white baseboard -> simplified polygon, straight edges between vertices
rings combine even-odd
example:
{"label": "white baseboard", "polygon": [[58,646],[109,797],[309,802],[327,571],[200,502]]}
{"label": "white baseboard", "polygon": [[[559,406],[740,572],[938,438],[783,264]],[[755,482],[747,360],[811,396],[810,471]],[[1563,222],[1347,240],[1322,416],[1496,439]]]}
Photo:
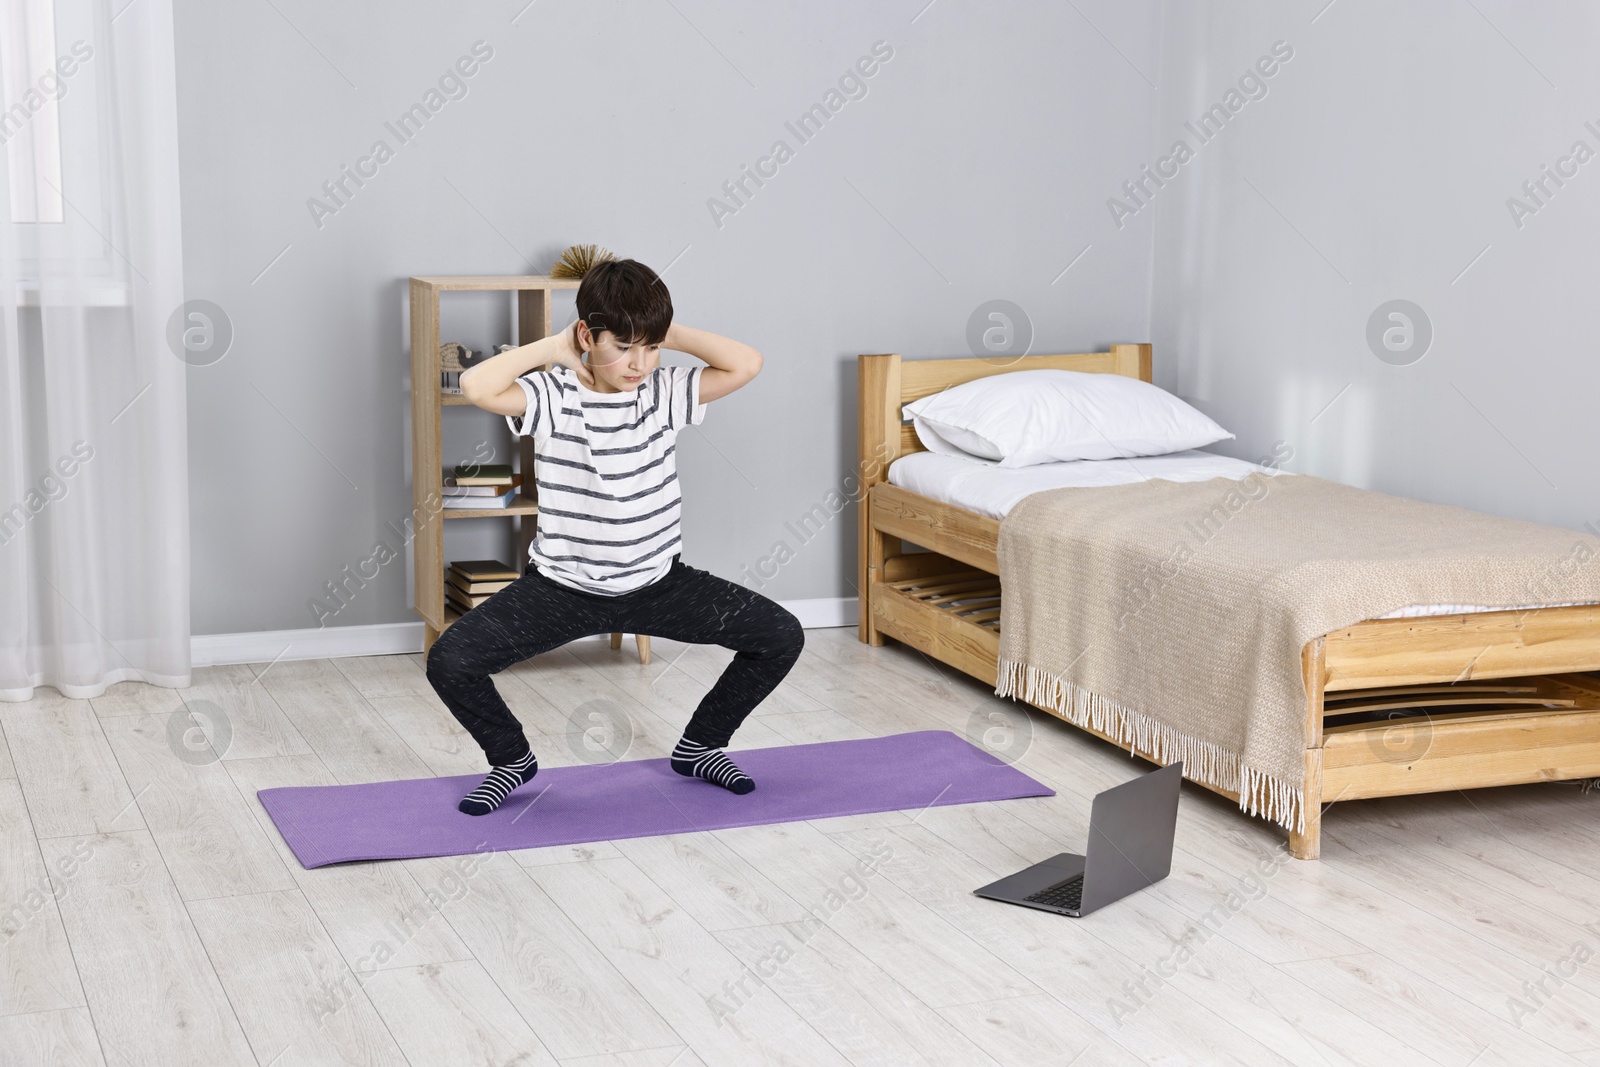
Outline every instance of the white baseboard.
{"label": "white baseboard", "polygon": [[805,629],[857,626],[859,617],[859,600],[854,597],[844,598],[826,598],[780,601],[780,605],[794,614]]}
{"label": "white baseboard", "polygon": [[410,653],[421,651],[423,639],[423,623],[415,622],[202,635],[193,635],[191,639],[191,662],[194,667],[214,665]]}
{"label": "white baseboard", "polygon": [[[204,635],[191,636],[191,662],[194,667],[229,664],[414,653],[422,650],[423,623],[417,622]],[[793,613],[806,629],[854,626],[858,620],[858,600],[852,597],[780,601],[781,605]]]}

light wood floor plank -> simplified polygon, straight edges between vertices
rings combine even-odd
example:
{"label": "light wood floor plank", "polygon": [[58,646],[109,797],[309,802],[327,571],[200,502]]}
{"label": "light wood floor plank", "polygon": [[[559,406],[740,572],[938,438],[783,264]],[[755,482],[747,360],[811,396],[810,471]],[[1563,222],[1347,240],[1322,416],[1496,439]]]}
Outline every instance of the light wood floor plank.
{"label": "light wood floor plank", "polygon": [[90,1014],[85,1006],[17,1015],[0,1016],[0,1061],[11,1067],[105,1067]]}
{"label": "light wood floor plank", "polygon": [[346,657],[331,661],[359,693],[375,703],[386,698],[407,696],[437,699],[424,669],[412,655],[387,655],[383,656]]}
{"label": "light wood floor plank", "polygon": [[[458,723],[434,691],[423,670],[408,656],[351,657],[332,662],[436,776],[449,776],[488,771],[483,752],[469,733]],[[496,685],[513,712],[525,722],[531,742],[539,741],[540,715],[530,714],[527,705],[534,699],[524,686],[508,681]]]}
{"label": "light wood floor plank", "polygon": [[795,688],[840,714],[878,734],[949,728],[943,716],[930,714],[930,708],[944,706],[931,704],[920,708],[908,698],[883,689],[866,680],[862,673],[837,671],[830,666],[802,656],[790,675]]}
{"label": "light wood floor plank", "polygon": [[836,833],[842,831],[908,824],[915,813],[910,814],[900,811],[885,811],[810,820],[806,824],[825,834]]}
{"label": "light wood floor plank", "polygon": [[[892,642],[878,648],[860,642],[853,627],[819,629],[808,633],[808,647],[814,651],[819,662],[830,665],[833,669],[860,674],[876,685],[914,696],[916,701],[941,701],[958,694],[963,698],[970,693],[992,693],[992,689],[960,671],[902,643]],[[888,655],[877,654],[887,649]]]}
{"label": "light wood floor plank", "polygon": [[1421,974],[1374,952],[1330,959],[1300,961],[1279,965],[1278,970],[1317,988],[1441,1064],[1539,1064],[1568,1065],[1578,1062],[1513,1025],[1503,1007],[1499,1012],[1483,1011]]}
{"label": "light wood floor plank", "polygon": [[40,839],[139,829],[146,824],[89,702],[45,696],[26,703],[0,704],[0,713],[33,823],[33,831]]}
{"label": "light wood floor plank", "polygon": [[131,715],[150,715],[169,714],[183,707],[191,689],[176,689],[151,685],[136,681],[123,681],[110,685],[101,695],[83,703],[91,705],[96,714],[103,718]]}
{"label": "light wood floor plank", "polygon": [[1600,793],[1586,795],[1553,784],[1453,792],[1370,802],[1373,814],[1367,826],[1398,841],[1435,839],[1459,853],[1454,862],[1467,863],[1475,874],[1481,861],[1496,869],[1484,872],[1485,877],[1505,879],[1499,868],[1509,867],[1509,877],[1520,881],[1532,879],[1545,890],[1539,897],[1557,908],[1564,902],[1582,909],[1582,915],[1600,916],[1600,901],[1596,901],[1595,873],[1600,867],[1600,838],[1588,825],[1600,820]]}
{"label": "light wood floor plank", "polygon": [[[401,694],[374,698],[369,701],[380,716],[421,760],[432,775],[440,777],[488,772],[489,766],[482,750],[474,739],[436,698]],[[531,744],[540,735],[530,730],[529,739]]]}
{"label": "light wood floor plank", "polygon": [[[735,654],[730,650],[712,645],[689,645],[657,637],[654,647],[658,656],[663,656],[708,689],[714,684]],[[825,706],[802,693],[786,677],[757,708],[756,713],[763,716],[821,710]]]}
{"label": "light wood floor plank", "polygon": [[[66,866],[47,870],[17,781],[0,780],[0,1016],[70,1009],[86,1003],[56,900],[72,892],[84,862],[92,861],[94,854],[87,845],[67,857]],[[47,1020],[41,1022],[41,1039],[57,1031]]]}
{"label": "light wood floor plank", "polygon": [[14,781],[17,777],[15,768],[11,758],[9,745],[5,737],[3,726],[4,726],[3,718],[0,718],[0,781]]}
{"label": "light wood floor plank", "polygon": [[221,761],[209,747],[197,752],[172,738],[168,716],[124,716],[106,718],[101,725],[129,785],[140,798],[139,805],[180,895],[187,900],[293,888],[294,882]]}
{"label": "light wood floor plank", "polygon": [[[497,854],[472,867],[471,879],[457,878],[469,888],[441,904],[446,920],[533,1030],[557,1059],[660,1048],[683,1043],[647,1000],[524,871],[542,872],[572,866],[567,864],[523,869],[506,856]],[[474,857],[404,861],[418,878],[439,885],[448,884],[453,862]]]}
{"label": "light wood floor plank", "polygon": [[766,725],[783,737],[787,744],[808,744],[844,740],[861,739],[877,736],[852,720],[827,707],[814,710],[780,714],[770,714],[763,717]]}
{"label": "light wood floor plank", "polygon": [[616,842],[614,846],[656,885],[676,901],[703,930],[715,931],[799,920],[805,914],[802,908],[769,879],[710,832],[628,839]]}
{"label": "light wood floor plank", "polygon": [[376,973],[365,983],[366,992],[411,1063],[453,1067],[514,1064],[530,1067],[554,1067],[557,1061],[478,962],[463,962],[388,969]]}
{"label": "light wood floor plank", "polygon": [[507,855],[520,865],[531,867],[542,866],[554,863],[581,862],[607,858],[620,858],[622,854],[614,842],[595,842],[579,845],[562,845],[510,851]]}
{"label": "light wood floor plank", "polygon": [[832,838],[803,823],[713,831],[716,835],[802,905],[812,920],[824,922],[856,945],[874,963],[932,1007],[1029,994],[1039,990],[977,940],[969,938],[876,872],[877,868],[869,860],[864,871],[855,857]]}
{"label": "light wood floor plank", "polygon": [[[643,705],[624,690],[603,677],[598,685],[593,671],[556,651],[516,664],[496,676],[496,683],[504,694],[508,684],[522,685],[541,701],[531,727],[554,741],[566,754],[557,753],[549,765],[667,757],[680,735],[664,718]],[[595,729],[599,745],[584,747],[583,732]],[[519,707],[510,695],[506,701],[516,712]],[[529,717],[517,711],[525,726],[530,725]]]}
{"label": "light wood floor plank", "polygon": [[404,1067],[407,1062],[366,995],[363,976],[350,970],[298,890],[191,901],[188,912],[260,1062],[267,1063],[372,1067]]}
{"label": "light wood floor plank", "polygon": [[825,925],[810,922],[721,931],[716,938],[745,965],[746,972],[776,994],[855,1065],[946,1064],[956,1067],[999,1064],[936,1013]]}
{"label": "light wood floor plank", "polygon": [[737,985],[746,972],[741,962],[626,859],[530,868],[524,870],[692,1049],[712,1063],[751,1063],[816,1067],[849,1062],[785,1003],[765,989]]}
{"label": "light wood floor plank", "polygon": [[[1507,999],[1530,977],[1537,977],[1537,968],[1470,932],[1434,916],[1430,910],[1390,896],[1340,868],[1338,862],[1296,863],[1287,869],[1293,877],[1274,880],[1273,894],[1285,903],[1321,920],[1402,968],[1427,960],[1426,974],[1488,1015],[1505,1015]],[[1282,844],[1279,837],[1251,827],[1251,820],[1240,820],[1223,798],[1197,797],[1188,820],[1179,822],[1178,839],[1183,848],[1217,857],[1219,863],[1243,868]],[[1594,1032],[1591,1017],[1566,1002],[1554,1002],[1523,1027],[1529,1036],[1561,1050],[1593,1047],[1583,1035]],[[1581,990],[1573,990],[1577,1003],[1588,1003],[1589,996]]]}
{"label": "light wood floor plank", "polygon": [[251,1062],[252,1051],[151,836],[142,830],[75,838],[61,837],[42,841],[45,864],[58,870],[78,848],[89,847],[94,857],[81,865],[72,892],[61,897],[59,906],[106,1061],[142,1067],[200,1067]]}
{"label": "light wood floor plank", "polygon": [[[185,704],[191,713],[191,718],[202,726],[221,757],[226,760],[311,753],[311,747],[299,733],[265,687],[259,675],[268,665],[231,664],[195,668],[192,673],[192,687],[183,691]],[[225,721],[226,737],[218,737],[223,728],[211,726],[207,719],[220,715]],[[103,719],[108,714],[97,705]],[[268,669],[275,670],[283,665],[277,664]]]}
{"label": "light wood floor plank", "polygon": [[[640,664],[636,660],[611,663],[613,654],[606,642],[596,640],[591,642],[580,642],[559,651],[561,655],[591,671],[597,680],[606,679],[662,718],[674,734],[673,745],[711,686],[682,670],[680,665],[690,646],[679,645],[677,654],[664,646],[648,666]],[[784,738],[765,724],[764,706],[758,705],[736,732],[737,743],[729,748],[757,748],[785,744]]]}
{"label": "light wood floor plank", "polygon": [[[1181,992],[1247,1036],[1302,1067],[1366,1067],[1371,1064],[1402,1063],[1419,1059],[1415,1048],[1322,994],[1313,986],[1265,970],[1263,962],[1218,933],[1253,906],[1250,896],[1237,899],[1237,912],[1226,906],[1207,921],[1192,920],[1155,895],[1140,893],[1094,915],[1094,936],[1109,945],[1117,945],[1142,964],[1139,995],[1126,991],[1120,1000],[1144,1014],[1163,1011],[1170,991]],[[1274,875],[1262,882],[1264,892],[1271,893]]]}
{"label": "light wood floor plank", "polygon": [[705,1062],[686,1046],[675,1047],[574,1058],[560,1061],[563,1067],[706,1067]]}
{"label": "light wood floor plank", "polygon": [[1082,1064],[1103,1067],[1138,1067],[1144,1062],[1126,1051],[1046,994],[940,1008],[940,1014],[994,1059],[1005,1064]]}
{"label": "light wood floor plank", "polygon": [[261,681],[286,716],[342,784],[426,777],[430,770],[395,731],[328,660],[280,662],[267,671]]}
{"label": "light wood floor plank", "polygon": [[[767,713],[778,715],[825,709],[838,710],[837,704],[821,698],[812,690],[820,687],[801,684],[823,670],[824,665],[815,654],[803,651],[797,664],[768,698],[757,708],[756,715]],[[667,642],[662,645],[664,652],[670,652],[679,669],[692,676],[702,685],[708,687],[714,683],[734,655],[726,650],[705,646],[688,646]]]}
{"label": "light wood floor plank", "polygon": [[[1325,836],[1325,845],[1338,850],[1339,867],[1378,891],[1427,910],[1433,915],[1539,967],[1570,954],[1572,946],[1585,939],[1600,944],[1600,914],[1589,917],[1592,929],[1543,909],[1541,898],[1525,890],[1507,898],[1489,890],[1475,878],[1438,878],[1439,867],[1416,849],[1368,831],[1356,820],[1343,820],[1332,836]],[[1581,1047],[1592,1047],[1593,1041],[1600,1040],[1600,1000],[1594,999],[1600,988],[1600,970],[1580,967],[1567,980],[1574,993],[1581,990],[1586,996],[1573,1002],[1594,1010],[1598,1025]]]}

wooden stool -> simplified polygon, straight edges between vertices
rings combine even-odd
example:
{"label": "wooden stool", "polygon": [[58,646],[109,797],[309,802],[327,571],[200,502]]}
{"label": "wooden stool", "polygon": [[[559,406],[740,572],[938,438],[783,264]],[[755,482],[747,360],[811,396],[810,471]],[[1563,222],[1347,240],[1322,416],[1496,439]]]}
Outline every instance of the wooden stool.
{"label": "wooden stool", "polygon": [[[650,636],[641,634],[635,634],[636,644],[641,665],[648,665],[651,661]],[[615,632],[611,634],[610,646],[613,650],[620,649],[624,634]]]}

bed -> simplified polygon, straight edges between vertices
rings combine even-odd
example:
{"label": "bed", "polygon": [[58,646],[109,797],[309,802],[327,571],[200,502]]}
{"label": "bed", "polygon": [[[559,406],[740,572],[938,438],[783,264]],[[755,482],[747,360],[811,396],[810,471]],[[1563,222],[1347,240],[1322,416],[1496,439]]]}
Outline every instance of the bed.
{"label": "bed", "polygon": [[[1514,610],[1443,604],[1416,606],[1315,637],[1300,648],[1298,672],[1303,681],[1304,806],[1298,824],[1287,827],[1289,852],[1301,860],[1318,858],[1323,811],[1335,801],[1600,776],[1600,679],[1588,673],[1600,670],[1600,604],[1582,603]],[[1150,382],[1152,353],[1148,344],[1115,344],[1106,352],[991,359],[904,360],[896,354],[859,356],[859,638],[870,645],[897,640],[993,686],[998,678],[1002,602],[997,553],[1002,518],[1020,499],[1045,488],[1108,482],[1060,480],[1059,472],[1026,468],[997,473],[926,452],[900,406],[980,377],[1023,370],[1054,369],[1123,375]],[[1237,460],[1202,452],[1140,459],[1144,475],[1176,480],[1224,477]],[[1151,747],[1078,724],[1082,729],[1158,763],[1164,762]],[[1118,480],[1115,461],[1093,466],[1099,477]],[[1240,794],[1201,780],[1200,784],[1239,802]]]}

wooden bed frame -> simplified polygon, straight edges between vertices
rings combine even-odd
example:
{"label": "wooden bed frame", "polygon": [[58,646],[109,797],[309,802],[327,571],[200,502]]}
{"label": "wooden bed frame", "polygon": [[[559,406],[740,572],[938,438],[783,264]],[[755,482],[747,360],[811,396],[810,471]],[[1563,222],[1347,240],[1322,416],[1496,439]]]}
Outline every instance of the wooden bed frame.
{"label": "wooden bed frame", "polygon": [[[1302,859],[1318,858],[1323,807],[1333,801],[1600,776],[1600,679],[1581,673],[1600,670],[1600,605],[1366,621],[1316,639],[1304,646],[1305,831],[1289,833],[1290,854]],[[957,384],[993,374],[1048,368],[1120,374],[1152,381],[1150,344],[1117,344],[1100,353],[906,361],[896,354],[859,356],[860,640],[875,646],[890,636],[993,686],[997,675],[1000,604],[997,550],[1000,521],[889,485],[887,467],[898,457],[923,450],[910,424],[901,422],[901,405]],[[1389,718],[1362,722],[1367,713]],[[1237,801],[1237,794],[1207,786]],[[908,542],[927,551],[906,552]]]}

